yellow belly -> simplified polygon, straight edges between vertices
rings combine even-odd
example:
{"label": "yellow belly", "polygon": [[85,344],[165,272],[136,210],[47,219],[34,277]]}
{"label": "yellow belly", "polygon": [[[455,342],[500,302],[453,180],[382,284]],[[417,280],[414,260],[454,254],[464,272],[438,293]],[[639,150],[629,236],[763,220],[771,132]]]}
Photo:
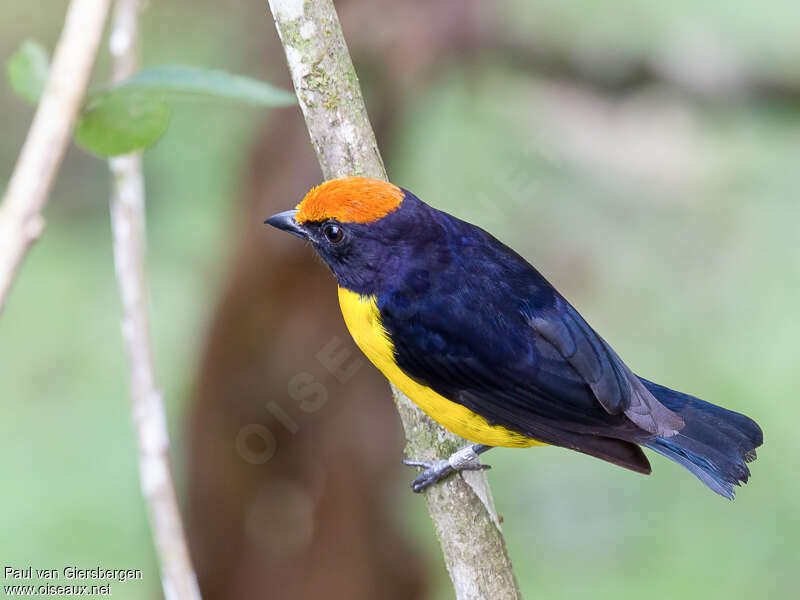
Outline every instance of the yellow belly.
{"label": "yellow belly", "polygon": [[340,305],[348,330],[356,343],[371,362],[402,392],[432,418],[450,431],[472,442],[493,446],[516,447],[528,447],[542,443],[501,426],[489,424],[486,419],[463,406],[451,401],[408,377],[395,363],[393,345],[382,324],[374,296],[363,296],[340,287],[339,292]]}

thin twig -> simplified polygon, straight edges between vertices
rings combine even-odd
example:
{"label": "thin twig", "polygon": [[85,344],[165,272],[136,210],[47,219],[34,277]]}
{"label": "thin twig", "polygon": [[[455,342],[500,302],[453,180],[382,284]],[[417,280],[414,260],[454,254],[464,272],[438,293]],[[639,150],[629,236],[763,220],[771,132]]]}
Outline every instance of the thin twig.
{"label": "thin twig", "polygon": [[[284,48],[294,85],[310,136],[325,178],[329,179],[350,175],[363,175],[386,180],[386,173],[366,111],[357,79],[332,0],[268,0]],[[442,546],[446,565],[459,600],[515,600],[521,597],[502,535],[485,473],[475,471],[452,477],[426,492],[427,504]],[[443,458],[468,443],[441,428],[398,391],[393,389],[407,437],[407,452],[415,459]]]}
{"label": "thin twig", "polygon": [[56,49],[49,77],[38,108],[0,206],[0,313],[4,306],[12,284],[27,252],[40,235],[44,226],[42,212],[61,161],[84,96],[99,47],[111,0],[72,0],[67,12],[63,30]]}
{"label": "thin twig", "polygon": [[[147,305],[147,291],[145,267],[145,226],[144,183],[140,154],[132,154],[108,160],[112,176],[111,217],[115,266],[124,312],[122,329],[129,360],[132,412],[137,435],[141,485],[161,566],[163,589],[167,600],[199,600],[200,593],[188,551],[168,455],[169,443],[162,397],[156,386]],[[118,82],[132,75],[138,64],[137,31],[139,0],[117,0],[109,45],[113,60],[112,81]]]}

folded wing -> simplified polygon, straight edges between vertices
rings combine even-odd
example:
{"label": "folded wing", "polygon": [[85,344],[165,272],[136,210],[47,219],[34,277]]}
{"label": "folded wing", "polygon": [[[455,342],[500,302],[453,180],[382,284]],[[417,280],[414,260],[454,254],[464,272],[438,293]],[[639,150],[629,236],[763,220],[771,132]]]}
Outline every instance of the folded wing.
{"label": "folded wing", "polygon": [[552,306],[547,308],[525,307],[523,314],[534,331],[552,345],[564,359],[568,362],[590,387],[596,399],[609,414],[623,413],[639,427],[653,434],[666,438],[676,434],[684,425],[683,420],[657,400],[611,348],[585,321],[575,309],[560,297],[556,295]]}

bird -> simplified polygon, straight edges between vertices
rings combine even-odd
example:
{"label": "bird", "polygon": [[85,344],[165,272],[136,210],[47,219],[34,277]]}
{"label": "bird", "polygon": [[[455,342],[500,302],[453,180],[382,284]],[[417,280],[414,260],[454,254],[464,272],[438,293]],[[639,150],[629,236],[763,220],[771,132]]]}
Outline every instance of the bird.
{"label": "bird", "polygon": [[309,242],[337,279],[339,302],[344,321],[357,346],[391,383],[441,426],[470,442],[467,447],[435,461],[404,460],[406,464],[423,469],[411,484],[419,493],[457,471],[486,468],[479,456],[493,447],[522,448],[549,444],[583,453],[645,475],[652,471],[643,446],[686,468],[710,489],[729,500],[750,475],[749,465],[763,441],[762,429],[749,417],[639,377],[540,272],[524,258],[483,229],[426,204],[411,192],[380,179],[352,176],[328,180],[310,190],[296,208],[273,215],[264,222]]}

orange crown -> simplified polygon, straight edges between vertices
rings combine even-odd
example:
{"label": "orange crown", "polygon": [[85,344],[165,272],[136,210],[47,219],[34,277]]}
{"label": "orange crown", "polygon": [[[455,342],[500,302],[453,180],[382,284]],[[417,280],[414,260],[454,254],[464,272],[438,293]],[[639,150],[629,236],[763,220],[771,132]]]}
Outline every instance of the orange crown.
{"label": "orange crown", "polygon": [[328,219],[335,219],[341,222],[360,223],[370,223],[378,220],[397,209],[403,201],[404,192],[396,186],[384,181],[362,177],[353,176],[327,181],[310,190],[301,203],[296,206],[298,211],[295,217],[297,223],[321,221]]}

